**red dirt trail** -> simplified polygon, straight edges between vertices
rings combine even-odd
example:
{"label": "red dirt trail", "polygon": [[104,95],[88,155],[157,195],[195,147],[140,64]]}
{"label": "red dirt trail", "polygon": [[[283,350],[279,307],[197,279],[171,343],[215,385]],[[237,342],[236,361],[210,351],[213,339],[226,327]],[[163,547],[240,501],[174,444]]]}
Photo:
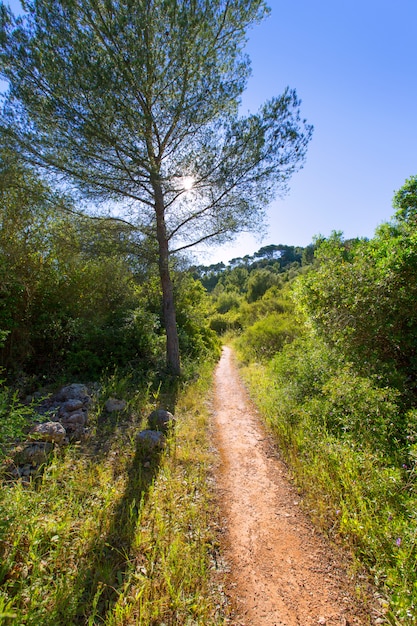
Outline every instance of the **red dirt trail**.
{"label": "red dirt trail", "polygon": [[299,497],[287,478],[287,472],[262,425],[239,377],[231,348],[224,347],[222,357],[217,367],[215,377],[214,420],[214,436],[220,459],[219,475],[216,481],[220,496],[220,508],[226,527],[223,551],[229,570],[226,582],[226,593],[235,611],[232,623],[241,626],[347,626],[385,623],[377,612],[358,601],[353,580],[349,577],[336,552],[314,527],[299,505]]}

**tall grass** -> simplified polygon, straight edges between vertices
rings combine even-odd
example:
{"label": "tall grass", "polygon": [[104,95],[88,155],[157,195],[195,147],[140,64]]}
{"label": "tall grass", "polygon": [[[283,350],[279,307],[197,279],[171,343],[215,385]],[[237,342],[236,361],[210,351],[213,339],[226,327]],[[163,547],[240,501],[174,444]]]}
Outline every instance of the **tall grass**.
{"label": "tall grass", "polygon": [[[212,460],[210,454],[207,430],[207,410],[201,399],[208,392],[211,371],[208,367],[197,382],[181,391],[176,408],[177,423],[163,452],[151,452],[137,445],[136,433],[145,426],[143,416],[159,403],[158,393],[153,398],[144,390],[132,394],[125,414],[118,418],[107,417],[96,408],[96,430],[89,441],[58,453],[30,483],[3,481],[0,499],[0,625],[23,624],[28,626],[93,625],[224,624],[225,618],[212,583],[212,554],[216,549],[216,512],[213,507],[209,476]],[[117,392],[117,380],[108,385]]]}
{"label": "tall grass", "polygon": [[[365,566],[381,593],[381,618],[385,623],[408,626],[417,624],[417,499],[416,466],[412,454],[407,456],[399,441],[391,431],[395,423],[404,424],[404,418],[395,409],[395,392],[371,386],[371,381],[348,376],[334,368],[320,348],[300,342],[286,348],[267,364],[252,363],[242,370],[250,392],[276,439],[282,454],[288,464],[313,520],[336,541],[341,542],[355,554],[358,565]],[[383,436],[387,450],[383,451]]]}

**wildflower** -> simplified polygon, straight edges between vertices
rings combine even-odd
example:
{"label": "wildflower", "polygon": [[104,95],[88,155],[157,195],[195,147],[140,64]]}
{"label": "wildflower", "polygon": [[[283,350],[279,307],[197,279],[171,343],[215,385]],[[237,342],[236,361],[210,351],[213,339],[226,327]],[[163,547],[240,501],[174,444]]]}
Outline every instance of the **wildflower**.
{"label": "wildflower", "polygon": [[401,538],[397,538],[396,540],[396,544],[399,548],[402,542]]}

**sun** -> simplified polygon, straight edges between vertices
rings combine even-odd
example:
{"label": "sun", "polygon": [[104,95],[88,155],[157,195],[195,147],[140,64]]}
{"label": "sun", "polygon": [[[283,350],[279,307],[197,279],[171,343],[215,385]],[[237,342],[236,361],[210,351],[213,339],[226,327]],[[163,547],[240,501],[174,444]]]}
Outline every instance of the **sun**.
{"label": "sun", "polygon": [[189,191],[193,188],[195,181],[194,177],[190,176],[184,176],[182,180],[182,185],[184,190]]}

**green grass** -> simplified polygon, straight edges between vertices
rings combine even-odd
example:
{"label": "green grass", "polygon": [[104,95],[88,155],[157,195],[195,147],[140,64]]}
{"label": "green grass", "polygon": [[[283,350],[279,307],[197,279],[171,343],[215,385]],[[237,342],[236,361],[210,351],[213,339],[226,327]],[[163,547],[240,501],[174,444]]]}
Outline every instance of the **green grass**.
{"label": "green grass", "polygon": [[[150,403],[147,391],[132,393],[125,414],[117,419],[103,416],[97,403],[92,436],[87,443],[71,446],[57,454],[38,476],[28,483],[3,481],[0,499],[0,624],[36,626],[83,625],[171,625],[184,624],[219,625],[225,623],[225,610],[219,602],[214,584],[212,554],[217,550],[216,515],[209,480],[212,463],[208,435],[208,412],[201,400],[208,392],[212,374],[208,367],[196,383],[181,391],[175,411],[178,422],[163,453],[149,452],[136,445],[136,433],[144,427],[143,418],[159,401],[158,393]],[[107,384],[107,390],[116,392],[121,381],[113,380]]]}
{"label": "green grass", "polygon": [[296,374],[278,380],[273,367],[257,363],[243,368],[242,372],[252,397],[274,436],[283,456],[288,464],[311,517],[334,541],[344,544],[356,558],[356,567],[364,566],[381,594],[381,613],[388,624],[408,626],[417,624],[417,487],[415,466],[399,467],[381,453],[370,449],[366,442],[366,432],[361,442],[338,436],[327,430],[323,416],[326,406],[316,394],[316,400],[296,399]]}

